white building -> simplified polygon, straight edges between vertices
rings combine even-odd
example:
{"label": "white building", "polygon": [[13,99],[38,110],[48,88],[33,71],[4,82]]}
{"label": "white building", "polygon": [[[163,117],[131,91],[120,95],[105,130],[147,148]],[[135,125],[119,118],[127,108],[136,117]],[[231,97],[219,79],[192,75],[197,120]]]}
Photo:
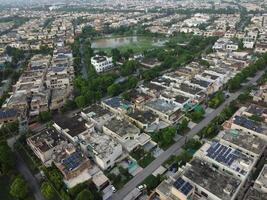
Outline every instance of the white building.
{"label": "white building", "polygon": [[109,57],[97,55],[91,58],[91,63],[94,67],[97,73],[99,73],[109,70],[114,67],[113,66],[112,57]]}
{"label": "white building", "polygon": [[240,150],[236,148],[231,147],[231,145],[224,144],[219,141],[214,141],[210,143],[206,142],[196,153],[194,156],[200,159],[213,164],[213,166],[214,166],[221,171],[226,171],[230,174],[237,178],[239,178],[243,181],[245,181],[249,175],[256,163],[257,159],[254,158],[244,153]]}
{"label": "white building", "polygon": [[103,170],[109,169],[113,167],[114,166],[117,159],[118,158],[122,155],[122,146],[110,136],[102,134],[95,132],[87,133],[82,134],[80,138],[81,142],[80,144],[82,149],[88,156],[92,157],[98,166]]}

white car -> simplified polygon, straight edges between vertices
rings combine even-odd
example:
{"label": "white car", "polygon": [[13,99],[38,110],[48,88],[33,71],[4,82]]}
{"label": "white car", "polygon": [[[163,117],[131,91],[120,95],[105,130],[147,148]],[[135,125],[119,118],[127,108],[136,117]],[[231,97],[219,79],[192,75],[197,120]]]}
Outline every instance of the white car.
{"label": "white car", "polygon": [[115,187],[114,188],[113,184],[111,188],[113,192],[114,193],[117,191]]}
{"label": "white car", "polygon": [[144,184],[142,185],[140,185],[136,188],[140,191],[142,191],[148,187]]}

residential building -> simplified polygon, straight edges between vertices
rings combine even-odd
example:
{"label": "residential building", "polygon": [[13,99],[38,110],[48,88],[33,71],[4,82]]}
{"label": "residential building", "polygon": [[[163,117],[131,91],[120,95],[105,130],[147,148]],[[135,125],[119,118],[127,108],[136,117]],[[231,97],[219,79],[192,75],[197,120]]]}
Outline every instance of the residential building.
{"label": "residential building", "polygon": [[126,118],[131,122],[137,126],[137,127],[146,132],[154,132],[159,130],[168,126],[168,124],[163,121],[160,120],[158,116],[153,113],[153,112],[148,110],[146,111],[135,109],[132,111],[134,112],[130,112],[125,115]]}
{"label": "residential building", "polygon": [[97,73],[99,73],[112,69],[114,67],[113,64],[112,57],[110,57],[97,55],[91,58],[91,62],[95,69]]}
{"label": "residential building", "polygon": [[232,176],[225,172],[217,170],[216,168],[212,167],[212,165],[204,161],[194,158],[191,162],[187,164],[173,176],[168,179],[163,181],[155,190],[155,198],[162,200],[177,200],[198,199],[221,200],[234,200],[236,197],[239,190],[240,190],[241,184],[240,180]]}
{"label": "residential building", "polygon": [[62,134],[67,138],[73,143],[77,143],[79,141],[79,137],[83,134],[87,132],[91,132],[94,131],[94,127],[93,123],[89,122],[85,120],[79,115],[76,115],[72,117],[66,117],[62,118],[61,116],[57,117],[55,117],[53,126]]}
{"label": "residential building", "polygon": [[261,123],[251,120],[244,116],[240,116],[236,115],[236,117],[235,115],[231,121],[230,120],[231,125],[231,129],[235,129],[244,131],[245,132],[249,133],[263,139],[263,140],[267,141],[267,127],[262,123]]}
{"label": "residential building", "polygon": [[85,154],[92,158],[99,167],[103,170],[111,169],[115,164],[117,160],[122,154],[122,147],[120,143],[112,138],[111,136],[99,133],[100,132],[92,132],[90,133],[85,133],[80,136],[81,142],[80,140],[80,144],[81,148]]}
{"label": "residential building", "polygon": [[49,166],[52,164],[53,160],[53,156],[55,152],[62,151],[68,146],[68,142],[56,129],[52,127],[53,128],[47,128],[32,136],[28,138],[27,139],[27,143],[37,157],[41,160],[44,165]]}
{"label": "residential building", "polygon": [[17,121],[19,116],[17,110],[13,109],[0,109],[0,124],[4,124],[11,123]]}
{"label": "residential building", "polygon": [[84,108],[81,112],[81,116],[88,121],[90,121],[94,123],[96,129],[102,131],[102,129],[103,125],[109,121],[117,115],[115,114],[109,110],[102,107],[102,106],[98,104],[94,104],[86,108]]}
{"label": "residential building", "polygon": [[129,101],[125,100],[122,98],[118,96],[114,97],[112,97],[108,99],[101,101],[101,106],[102,104],[103,108],[107,109],[116,114],[125,114],[125,113],[130,111],[131,110],[133,106],[132,105]]}
{"label": "residential building", "polygon": [[129,152],[141,145],[142,146],[144,145],[151,140],[150,136],[144,133],[141,133],[139,128],[128,122],[128,121],[115,118],[113,118],[103,126],[103,132],[108,135],[110,135],[114,138]]}
{"label": "residential building", "polygon": [[254,158],[249,156],[243,152],[238,149],[223,144],[219,141],[214,140],[212,143],[207,142],[195,153],[194,157],[196,157],[212,164],[218,169],[222,171],[226,171],[233,176],[237,178],[239,178],[243,181],[245,181],[251,172],[253,167],[255,166],[257,159]]}
{"label": "residential building", "polygon": [[[83,153],[78,150],[75,149],[74,146],[70,145],[62,151],[58,152],[55,152],[53,156],[54,158],[54,162],[56,166],[60,171],[63,175],[66,182],[74,179],[80,176],[83,176],[83,173],[87,172],[90,168],[91,164],[89,160]],[[82,180],[76,184],[86,181],[86,180],[81,179]],[[91,179],[91,176],[87,175],[88,179]]]}
{"label": "residential building", "polygon": [[246,132],[235,129],[228,129],[230,130],[221,131],[218,136],[217,139],[219,139],[221,144],[225,145],[229,147],[232,147],[237,150],[246,154],[253,158],[260,158],[266,147],[265,141],[258,137],[254,135],[246,133]]}
{"label": "residential building", "polygon": [[149,101],[145,104],[145,108],[148,110],[152,111],[154,113],[159,116],[159,118],[167,123],[172,124],[178,121],[183,115],[181,109],[178,105],[171,101],[172,100],[167,101],[164,99],[160,98]]}

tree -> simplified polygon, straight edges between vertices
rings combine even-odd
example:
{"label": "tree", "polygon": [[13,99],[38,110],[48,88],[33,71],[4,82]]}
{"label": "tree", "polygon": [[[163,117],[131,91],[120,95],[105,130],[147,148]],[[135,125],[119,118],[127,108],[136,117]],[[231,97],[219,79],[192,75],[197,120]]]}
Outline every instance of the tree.
{"label": "tree", "polygon": [[13,168],[14,168],[15,164],[14,156],[10,148],[6,142],[1,142],[0,145],[0,163],[3,171],[7,171]]}
{"label": "tree", "polygon": [[94,197],[92,193],[90,193],[92,192],[86,189],[85,189],[81,191],[77,196],[75,200],[94,200]]}
{"label": "tree", "polygon": [[224,97],[224,93],[221,91],[218,92],[210,99],[208,103],[210,107],[215,108],[216,108],[225,100]]}
{"label": "tree", "polygon": [[134,77],[135,76],[130,76],[128,80],[127,82],[126,80],[126,89],[131,89],[135,87],[136,87],[136,86],[138,82],[138,78]]}
{"label": "tree", "polygon": [[116,48],[115,48],[111,50],[112,58],[113,58],[113,62],[115,63],[121,59],[121,52]]}
{"label": "tree", "polygon": [[180,133],[184,132],[188,127],[188,124],[189,122],[185,117],[178,126],[178,130],[176,130]]}
{"label": "tree", "polygon": [[55,166],[54,166],[50,168],[46,168],[46,171],[45,171],[47,175],[47,176],[49,179],[53,184],[55,188],[59,190],[61,187],[62,189],[63,184],[62,179],[62,175]]}
{"label": "tree", "polygon": [[28,192],[29,192],[27,183],[21,176],[17,176],[11,184],[10,189],[10,194],[14,197],[18,199],[25,199],[26,195],[27,197]]}
{"label": "tree", "polygon": [[121,90],[121,88],[119,84],[114,84],[110,85],[107,89],[108,95],[113,96],[115,96],[119,94]]}
{"label": "tree", "polygon": [[127,76],[132,74],[136,71],[138,64],[138,62],[134,60],[130,60],[126,62],[121,66],[120,71],[122,76]]}
{"label": "tree", "polygon": [[55,193],[52,187],[51,186],[48,182],[43,182],[41,186],[41,191],[43,195],[46,199],[52,199],[54,197]]}
{"label": "tree", "polygon": [[200,122],[198,121],[202,120],[203,116],[203,113],[198,111],[193,111],[193,112],[189,114],[191,115],[189,115],[191,119],[195,122]]}
{"label": "tree", "polygon": [[75,102],[79,108],[81,108],[85,106],[86,104],[86,100],[85,96],[79,95],[81,96],[79,96],[75,98]]}
{"label": "tree", "polygon": [[39,122],[44,122],[42,123],[50,121],[52,118],[51,112],[49,111],[43,111],[45,112],[40,112],[38,118]]}

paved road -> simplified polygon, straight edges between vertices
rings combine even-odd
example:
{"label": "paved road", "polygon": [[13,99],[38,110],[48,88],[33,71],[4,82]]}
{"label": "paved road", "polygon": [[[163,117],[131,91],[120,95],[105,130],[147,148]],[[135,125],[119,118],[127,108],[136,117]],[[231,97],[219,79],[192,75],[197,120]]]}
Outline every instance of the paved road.
{"label": "paved road", "polygon": [[83,44],[84,46],[84,41],[81,41],[81,45],[79,49],[81,56],[81,60],[82,70],[81,68],[82,77],[85,79],[89,78],[88,77],[87,65],[85,64],[84,57],[84,53],[83,48],[84,48]]}
{"label": "paved road", "polygon": [[[182,151],[182,147],[185,143],[185,141],[192,138],[213,119],[218,115],[219,115],[222,110],[229,105],[229,103],[238,97],[241,93],[243,88],[238,91],[229,95],[231,96],[221,105],[211,113],[197,125],[192,129],[190,130],[188,134],[187,134],[174,144],[170,147],[157,158],[152,162],[138,174],[129,181],[123,188],[113,195],[111,199],[114,200],[122,200],[128,194],[136,187],[141,183],[160,166],[168,159],[171,155],[180,153]],[[245,84],[248,85],[254,83],[258,80],[258,78],[265,72],[261,71],[263,72],[256,73],[258,74],[248,82]]]}
{"label": "paved road", "polygon": [[[46,200],[41,193],[39,184],[36,179],[32,173],[29,169],[25,162],[21,157],[19,153],[20,152],[14,151],[16,159],[16,168],[25,179],[29,186],[30,190],[34,196],[35,198],[35,200]],[[14,150],[14,145],[19,136],[15,136],[13,137],[8,139],[7,142],[11,149]]]}
{"label": "paved road", "polygon": [[18,170],[23,176],[27,182],[29,186],[31,191],[33,194],[35,198],[35,200],[45,200],[45,199],[42,194],[40,190],[40,188],[39,184],[36,179],[31,172],[28,167],[25,163],[23,159],[21,157],[18,152],[15,152],[16,156],[16,166]]}

